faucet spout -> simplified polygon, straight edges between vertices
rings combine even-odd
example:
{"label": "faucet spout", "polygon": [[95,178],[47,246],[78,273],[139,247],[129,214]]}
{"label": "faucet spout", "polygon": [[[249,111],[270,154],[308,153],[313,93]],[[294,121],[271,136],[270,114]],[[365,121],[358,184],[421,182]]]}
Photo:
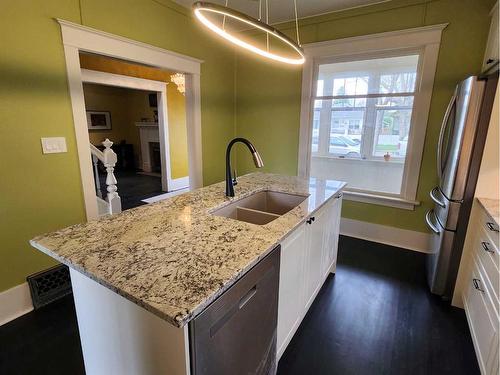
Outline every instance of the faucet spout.
{"label": "faucet spout", "polygon": [[[248,140],[244,138],[235,138],[229,142],[226,151],[226,196],[230,197],[234,197],[234,183],[233,179],[232,174],[230,155],[232,147],[235,143],[240,142],[245,144],[248,148],[252,155],[253,160],[256,167],[259,168],[263,167],[264,163],[260,155],[252,143]],[[234,180],[237,178],[235,176]]]}

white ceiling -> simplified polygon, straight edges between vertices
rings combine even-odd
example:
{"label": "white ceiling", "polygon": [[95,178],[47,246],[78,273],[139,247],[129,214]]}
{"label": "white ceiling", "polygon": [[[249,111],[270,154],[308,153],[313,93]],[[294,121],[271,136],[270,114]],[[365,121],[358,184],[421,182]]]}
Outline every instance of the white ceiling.
{"label": "white ceiling", "polygon": [[[376,3],[387,2],[392,0],[297,0],[297,5],[299,18],[309,17],[312,16],[346,9],[371,5]],[[293,20],[294,16],[293,0],[268,0],[269,4],[270,23],[273,24]],[[257,18],[259,0],[228,0],[228,7],[245,13]],[[177,3],[190,8],[194,0],[173,0]],[[208,0],[214,3],[224,5],[225,0]],[[263,8],[264,9],[265,0],[262,0]]]}

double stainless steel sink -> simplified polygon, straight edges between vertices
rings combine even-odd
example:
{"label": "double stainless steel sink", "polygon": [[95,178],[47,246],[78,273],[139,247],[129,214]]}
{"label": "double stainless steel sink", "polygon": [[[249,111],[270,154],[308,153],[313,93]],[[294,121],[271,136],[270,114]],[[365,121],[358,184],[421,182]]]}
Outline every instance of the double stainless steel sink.
{"label": "double stainless steel sink", "polygon": [[274,220],[298,206],[307,199],[308,196],[279,192],[269,190],[257,192],[249,196],[236,201],[212,212],[213,215],[220,216],[259,225],[264,225]]}

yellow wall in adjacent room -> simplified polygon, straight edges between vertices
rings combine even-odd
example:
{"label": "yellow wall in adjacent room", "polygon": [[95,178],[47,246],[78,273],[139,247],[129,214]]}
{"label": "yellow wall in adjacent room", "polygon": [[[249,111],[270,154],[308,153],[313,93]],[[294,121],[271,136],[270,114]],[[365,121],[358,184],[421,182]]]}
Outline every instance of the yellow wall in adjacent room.
{"label": "yellow wall in adjacent room", "polygon": [[186,119],[185,96],[178,91],[176,85],[170,79],[172,72],[159,69],[108,58],[101,56],[85,54],[80,54],[80,63],[82,68],[99,71],[165,82],[167,83],[167,110],[169,134],[170,159],[172,179],[188,176],[187,130],[186,125]]}
{"label": "yellow wall in adjacent room", "polygon": [[89,130],[89,139],[92,144],[100,146],[107,137],[116,144],[124,141],[128,144],[132,144],[134,153],[135,168],[142,168],[140,136],[139,128],[134,124],[142,118],[153,118],[153,110],[149,107],[148,96],[149,92],[95,84],[83,83],[84,92],[85,106],[88,111],[103,111],[110,112],[111,122],[111,130]]}

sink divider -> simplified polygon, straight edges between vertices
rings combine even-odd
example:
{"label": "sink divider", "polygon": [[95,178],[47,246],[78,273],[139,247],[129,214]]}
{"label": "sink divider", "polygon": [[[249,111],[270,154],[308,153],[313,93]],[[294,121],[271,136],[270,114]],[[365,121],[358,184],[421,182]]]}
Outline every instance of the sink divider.
{"label": "sink divider", "polygon": [[281,216],[276,214],[258,210],[240,206],[236,206],[237,215],[240,220],[246,218],[244,221],[248,221],[257,224],[263,225],[268,223],[272,221]]}

